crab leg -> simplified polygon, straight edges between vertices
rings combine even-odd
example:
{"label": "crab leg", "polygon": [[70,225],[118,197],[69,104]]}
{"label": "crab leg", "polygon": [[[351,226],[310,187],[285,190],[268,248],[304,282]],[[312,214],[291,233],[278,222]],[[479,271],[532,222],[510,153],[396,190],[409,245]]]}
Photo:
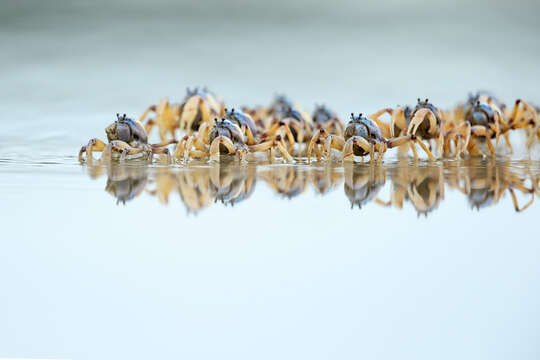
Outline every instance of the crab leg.
{"label": "crab leg", "polygon": [[[193,144],[194,140],[195,142],[195,137],[193,136],[189,136],[185,142],[184,145],[184,152],[183,157],[186,159],[188,159],[191,155]],[[179,151],[178,148],[177,150]]]}
{"label": "crab leg", "polygon": [[210,121],[210,111],[208,107],[205,102],[201,99],[199,102],[201,114],[201,122],[204,123],[209,123]]}
{"label": "crab leg", "polygon": [[415,162],[418,161],[418,157],[417,148],[416,150],[415,144],[414,142],[410,142],[410,147],[413,153],[414,160]]}
{"label": "crab leg", "polygon": [[421,138],[419,136],[415,138],[414,141],[419,144],[424,151],[428,156],[430,159],[430,160],[434,161],[434,158],[432,154],[425,144],[423,142]]}
{"label": "crab leg", "polygon": [[317,140],[317,146],[315,148],[315,153],[317,160],[318,161],[320,162],[322,157],[321,144],[321,139]]}
{"label": "crab leg", "polygon": [[294,137],[289,127],[285,122],[281,121],[279,122],[274,124],[265,132],[267,137],[274,136],[277,132],[281,130],[284,131],[285,135],[286,135],[289,142],[289,151],[293,151],[292,150],[294,143]]}
{"label": "crab leg", "polygon": [[229,154],[233,154],[236,153],[236,149],[232,141],[228,138],[224,136],[217,136],[213,141],[210,147],[210,160],[213,161],[218,161],[219,163],[220,157],[220,145],[224,145],[226,148]]}
{"label": "crab leg", "polygon": [[206,122],[201,124],[199,128],[198,133],[193,140],[193,144],[195,148],[202,151],[206,151],[207,149],[207,142],[209,138],[209,133],[213,125],[213,121],[211,122]]}
{"label": "crab leg", "polygon": [[209,155],[207,154],[209,153],[202,151],[198,150],[194,149],[196,150],[191,150],[189,153],[189,157],[194,158],[203,158]]}
{"label": "crab leg", "polygon": [[[518,125],[513,123],[521,119],[522,115],[525,111],[528,111],[532,117],[532,119],[536,125],[536,113],[534,109],[528,104],[524,101],[520,99],[516,100],[515,104],[510,116],[510,121],[509,121],[511,125]],[[519,107],[520,103],[522,106],[521,110]]]}
{"label": "crab leg", "polygon": [[396,126],[396,124],[399,129],[405,129],[407,126],[406,122],[403,108],[399,107],[396,108],[396,109],[392,111],[392,113],[390,125],[390,133],[391,137],[395,137],[394,130]]}
{"label": "crab leg", "polygon": [[443,158],[443,153],[444,137],[444,133],[446,125],[446,121],[447,121],[445,116],[442,116],[442,121],[440,125],[439,131],[439,135],[437,141],[436,141],[438,157]]}
{"label": "crab leg", "polygon": [[352,137],[346,141],[343,151],[343,161],[354,161],[354,145],[356,145],[360,147],[367,153],[371,153],[372,149],[371,145],[363,138],[358,136],[354,136]]}
{"label": "crab leg", "polygon": [[185,155],[186,147],[186,143],[189,137],[188,136],[184,136],[177,144],[177,145],[173,154],[173,158],[178,160],[182,159]]}
{"label": "crab leg", "polygon": [[374,121],[381,130],[385,137],[394,136],[390,133],[392,132],[390,128],[392,126],[387,123],[382,122],[379,118],[381,116],[385,113],[388,113],[391,117],[392,115],[392,109],[388,108],[387,108],[380,110],[375,113],[368,116],[368,118]]}
{"label": "crab leg", "polygon": [[527,204],[525,204],[520,210],[519,204],[517,200],[517,198],[513,190],[513,189],[510,188],[509,191],[511,195],[512,199],[516,212],[520,212],[524,211],[529,207],[531,206],[534,200],[534,192],[531,192],[532,195],[531,198]]}
{"label": "crab leg", "polygon": [[299,122],[295,120],[291,120],[289,126],[293,127],[295,130],[297,134],[297,139],[299,143],[302,143],[304,138],[304,127]]}
{"label": "crab leg", "polygon": [[155,112],[157,107],[156,105],[152,105],[148,107],[139,118],[138,120],[140,123],[144,123],[143,122],[150,112]]}
{"label": "crab leg", "polygon": [[199,106],[204,100],[199,96],[191,96],[186,102],[183,108],[182,114],[179,121],[182,129],[191,134],[191,128],[192,124],[196,117],[199,110]]}
{"label": "crab leg", "polygon": [[398,137],[388,140],[387,144],[388,148],[392,148],[398,146],[400,146],[412,140],[413,136],[411,135],[406,135]]}
{"label": "crab leg", "polygon": [[289,151],[292,152],[294,144],[294,137],[289,127],[284,122],[281,126],[280,124],[280,129],[282,129],[284,130],[286,135],[289,142]]}
{"label": "crab leg", "polygon": [[417,111],[414,116],[410,123],[408,128],[407,133],[411,134],[415,134],[418,128],[427,115],[429,122],[430,126],[428,130],[429,134],[434,134],[436,131],[437,122],[436,121],[436,117],[431,110],[423,108]]}
{"label": "crab leg", "polygon": [[167,163],[169,163],[171,162],[171,158],[170,153],[168,148],[153,148],[152,151],[152,156],[153,158],[153,154],[166,154],[167,156]]}
{"label": "crab leg", "polygon": [[464,149],[467,148],[468,144],[470,140],[471,134],[471,124],[467,121],[465,124],[465,130],[464,128],[465,134],[465,140],[463,143],[462,148],[461,146],[457,155],[458,157]]}
{"label": "crab leg", "polygon": [[161,143],[151,144],[150,146],[153,148],[160,148],[171,145],[171,144],[175,144],[179,141],[175,140],[168,140],[166,141]]}
{"label": "crab leg", "polygon": [[110,142],[106,147],[104,151],[102,157],[105,157],[105,159],[110,159],[113,151],[121,154],[120,159],[121,162],[125,161],[127,155],[131,155],[138,154],[144,152],[149,152],[151,155],[151,150],[140,148],[136,148],[131,146],[127,143],[119,140],[115,140]]}
{"label": "crab leg", "polygon": [[265,151],[270,149],[270,156],[275,156],[274,149],[277,148],[281,152],[282,156],[286,158],[290,162],[295,162],[291,155],[287,151],[285,147],[283,140],[280,135],[277,135],[275,139],[271,140],[255,145],[250,146],[249,148],[251,152],[256,152]]}
{"label": "crab leg", "polygon": [[145,130],[148,135],[152,132],[151,131],[156,124],[155,119],[148,119],[148,120],[144,126]]}
{"label": "crab leg", "polygon": [[[466,121],[456,127],[452,129],[445,135],[446,139],[445,142],[449,144],[454,138],[456,149],[456,157],[457,159],[466,147],[467,149],[470,139],[471,131],[471,127],[470,122]],[[450,147],[449,149],[444,148],[449,151]],[[464,138],[466,140],[461,140]]]}
{"label": "crab leg", "polygon": [[484,126],[478,125],[476,125],[471,127],[471,134],[477,136],[481,137],[485,137],[488,147],[492,156],[494,156],[495,152],[492,144],[490,138],[490,132]]}
{"label": "crab leg", "polygon": [[314,134],[308,146],[307,153],[308,163],[310,163],[311,159],[311,155],[314,146],[318,146],[320,143],[320,138],[324,138],[328,136],[325,129],[318,129]]}
{"label": "crab leg", "polygon": [[255,144],[254,136],[249,126],[243,126],[245,130],[243,131],[246,133],[248,140],[248,145],[252,145]]}
{"label": "crab leg", "polygon": [[338,150],[342,150],[345,142],[344,138],[340,136],[334,135],[330,135],[324,140],[324,144],[323,148],[324,148],[323,154],[328,160],[330,157],[331,148],[337,149]]}
{"label": "crab leg", "polygon": [[277,147],[280,151],[283,157],[284,157],[290,162],[294,162],[294,160],[287,150],[286,149],[283,143],[283,141],[281,138],[276,144]]}
{"label": "crab leg", "polygon": [[337,119],[334,118],[330,120],[330,123],[327,128],[327,131],[333,127],[335,130],[337,135],[339,136],[343,136],[344,129],[343,128],[343,124]]}
{"label": "crab leg", "polygon": [[496,137],[496,145],[498,145],[499,140],[499,136],[501,132],[500,129],[501,117],[498,111],[495,111],[494,114],[494,120],[495,124],[494,125],[495,129],[494,129]]}
{"label": "crab leg", "polygon": [[92,153],[95,152],[103,152],[107,145],[102,141],[100,139],[94,138],[89,141],[87,146],[83,146],[80,150],[79,155],[79,161],[83,161],[82,155],[85,151],[86,153],[86,160],[91,162],[92,158]]}
{"label": "crab leg", "polygon": [[269,140],[258,144],[249,146],[250,151],[253,152],[259,152],[264,151],[269,149],[273,143],[273,140]]}

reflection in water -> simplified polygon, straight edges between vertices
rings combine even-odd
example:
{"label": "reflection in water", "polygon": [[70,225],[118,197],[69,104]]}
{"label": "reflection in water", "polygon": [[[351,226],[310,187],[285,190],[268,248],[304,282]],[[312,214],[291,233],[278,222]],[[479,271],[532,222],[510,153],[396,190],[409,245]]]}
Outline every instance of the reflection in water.
{"label": "reflection in water", "polygon": [[[407,200],[412,204],[419,214],[426,215],[436,209],[440,203],[444,198],[444,178],[443,165],[410,166],[407,165],[403,166],[397,166],[387,170],[392,182],[391,199],[385,203],[378,200],[379,203],[385,206],[392,206],[401,209],[405,200]],[[453,170],[459,170],[456,166]],[[446,169],[451,170],[448,166]]]}
{"label": "reflection in water", "polygon": [[[93,180],[107,173],[107,182],[105,190],[123,204],[137,197],[144,192],[156,197],[163,204],[168,204],[172,195],[176,192],[189,212],[195,213],[217,202],[231,206],[250,198],[255,190],[257,180],[262,181],[279,196],[290,199],[300,196],[312,187],[316,193],[324,195],[338,188],[341,184],[352,208],[361,208],[371,202],[386,207],[402,208],[408,201],[420,215],[427,215],[437,209],[445,197],[445,187],[466,195],[471,208],[479,210],[496,204],[508,192],[516,211],[523,211],[531,206],[535,196],[539,196],[540,167],[538,163],[499,161],[479,159],[470,159],[462,162],[429,163],[412,165],[407,159],[383,165],[348,164],[344,166],[263,165],[239,165],[235,163],[210,165],[203,163],[195,163],[183,168],[157,167],[132,164],[87,165],[88,174]],[[386,201],[381,193],[387,186],[389,190]]]}
{"label": "reflection in water", "polygon": [[345,193],[351,203],[351,209],[356,205],[360,208],[364,205],[372,201],[383,187],[386,181],[386,177],[385,168],[378,166],[357,166],[349,163],[345,168],[345,182],[344,187]]}

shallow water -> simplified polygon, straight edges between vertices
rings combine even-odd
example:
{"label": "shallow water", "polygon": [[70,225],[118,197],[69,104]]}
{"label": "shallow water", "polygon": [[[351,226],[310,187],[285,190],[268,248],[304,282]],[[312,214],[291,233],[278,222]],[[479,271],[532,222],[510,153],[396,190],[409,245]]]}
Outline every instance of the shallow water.
{"label": "shallow water", "polygon": [[83,358],[153,357],[160,356],[211,358],[222,356],[246,358],[305,357],[320,358],[362,356],[392,358],[406,353],[418,358],[454,358],[462,355],[533,358],[537,355],[536,341],[539,285],[538,256],[540,245],[534,229],[539,213],[537,202],[518,214],[512,200],[512,190],[522,208],[536,196],[522,189],[540,178],[538,162],[473,161],[437,163],[386,162],[382,167],[363,164],[348,166],[266,164],[255,166],[193,164],[189,166],[81,166],[72,160],[57,164],[29,163],[2,163],[0,181],[4,238],[0,244],[0,282],[3,288],[0,344],[4,356]]}
{"label": "shallow water", "polygon": [[2,238],[0,245],[0,357],[63,358],[292,358],[537,359],[539,352],[540,247],[536,227],[540,212],[537,187],[540,177],[539,148],[525,151],[521,136],[513,136],[514,154],[505,154],[501,145],[497,160],[475,159],[414,164],[389,152],[381,166],[325,164],[233,164],[126,165],[78,164],[76,153],[92,137],[104,137],[103,129],[119,111],[134,117],[162,98],[181,99],[187,86],[207,85],[224,96],[228,105],[267,104],[275,93],[286,93],[311,111],[315,102],[327,104],[345,118],[351,111],[365,113],[426,97],[446,109],[465,99],[467,92],[487,87],[509,104],[518,97],[538,103],[539,44],[538,2],[406,2],[282,1],[260,4],[238,0],[230,2],[55,2],[21,1],[0,3],[1,80],[0,95],[0,211]]}

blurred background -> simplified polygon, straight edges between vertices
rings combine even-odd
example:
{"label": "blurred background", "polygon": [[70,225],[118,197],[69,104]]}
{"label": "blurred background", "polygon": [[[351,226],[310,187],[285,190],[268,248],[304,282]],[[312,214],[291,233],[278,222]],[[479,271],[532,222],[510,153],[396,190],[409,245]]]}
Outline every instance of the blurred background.
{"label": "blurred background", "polygon": [[[487,88],[509,103],[519,97],[538,103],[537,85],[540,74],[538,63],[540,52],[538,12],[540,3],[536,1],[426,1],[422,0],[390,1],[336,1],[279,0],[268,2],[235,0],[226,2],[218,1],[35,1],[3,1],[0,7],[0,39],[3,49],[0,61],[0,109],[7,127],[41,119],[40,131],[65,131],[69,138],[76,127],[101,133],[106,120],[119,111],[137,116],[150,104],[168,96],[173,101],[183,98],[186,86],[207,86],[222,95],[230,105],[268,104],[276,93],[286,93],[311,111],[315,103],[326,103],[344,115],[353,112],[372,112],[382,107],[415,102],[417,97],[428,97],[440,107],[447,108],[466,98],[468,91]],[[88,131],[77,138],[86,141]]]}

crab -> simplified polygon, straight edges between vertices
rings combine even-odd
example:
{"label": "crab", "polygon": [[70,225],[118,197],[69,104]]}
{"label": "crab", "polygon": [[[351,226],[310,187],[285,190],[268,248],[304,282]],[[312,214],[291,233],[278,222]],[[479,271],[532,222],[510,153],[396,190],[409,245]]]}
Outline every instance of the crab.
{"label": "crab", "polygon": [[405,135],[391,139],[386,139],[375,122],[368,118],[363,116],[361,112],[357,117],[351,112],[351,119],[345,128],[344,137],[329,134],[324,128],[317,130],[314,134],[308,147],[307,154],[309,163],[311,160],[311,154],[314,150],[319,161],[323,158],[329,159],[332,148],[342,151],[343,155],[343,161],[354,161],[354,156],[363,156],[370,154],[370,160],[373,161],[377,152],[378,156],[377,161],[382,160],[383,154],[390,148],[402,145],[408,142],[418,142],[428,154],[429,150],[414,134]]}
{"label": "crab", "polygon": [[[308,142],[311,137],[312,133],[312,121],[308,114],[298,109],[293,108],[289,108],[286,112],[284,112],[281,121],[280,119],[280,124],[285,124],[290,130],[294,139],[294,143],[302,144]],[[293,144],[289,139],[289,146],[291,152]]]}
{"label": "crab", "polygon": [[475,95],[469,95],[468,101],[463,105],[458,107],[454,112],[448,124],[448,130],[445,135],[444,154],[450,154],[452,141],[455,145],[455,153],[456,159],[466,148],[471,155],[476,155],[480,154],[477,139],[483,140],[486,144],[492,156],[496,153],[491,141],[492,137],[496,139],[496,144],[498,144],[500,134],[504,134],[508,146],[511,146],[506,132],[509,128],[505,121],[501,108],[501,103],[496,100],[492,95],[485,93],[479,93]]}
{"label": "crab", "polygon": [[242,132],[247,138],[247,144],[252,145],[256,144],[259,133],[259,129],[249,114],[241,110],[236,110],[233,108],[229,110],[225,108],[225,113],[224,117],[228,120],[235,124],[240,128]]}
{"label": "crab", "polygon": [[279,134],[287,139],[287,149],[289,153],[293,152],[295,144],[304,144],[311,136],[311,119],[308,114],[300,110],[293,108],[289,108],[286,110],[278,113],[270,118],[260,136],[261,140],[271,139],[272,138]]}
{"label": "crab", "polygon": [[165,147],[176,142],[173,140],[157,144],[148,144],[148,139],[147,134],[143,127],[140,123],[129,118],[124,114],[121,116],[117,113],[117,120],[105,129],[107,136],[108,144],[96,138],[91,139],[86,146],[81,147],[78,158],[81,163],[85,161],[83,154],[86,154],[86,162],[92,161],[94,152],[102,152],[102,160],[118,159],[124,161],[129,158],[145,158],[152,161],[153,154],[166,154],[169,159],[169,150]]}
{"label": "crab", "polygon": [[[235,110],[234,108],[230,110],[225,109],[225,119],[226,119],[239,126],[246,139],[246,144],[251,146],[274,140],[279,136],[288,140],[290,144],[294,143],[294,136],[290,129],[285,123],[281,121],[274,124],[268,132],[262,132],[253,120],[249,114],[241,110]],[[289,149],[290,152],[293,149]]]}
{"label": "crab", "polygon": [[[160,140],[165,141],[169,134],[172,139],[176,139],[176,131],[180,125],[179,121],[181,112],[182,104],[175,104],[171,105],[167,99],[163,99],[158,105],[152,105],[147,108],[139,118],[138,121],[145,126],[144,127],[147,134],[150,134],[154,126],[157,126],[159,133]],[[154,118],[149,119],[144,123],[146,118],[152,111],[154,114]]]}
{"label": "crab", "polygon": [[295,162],[285,148],[285,143],[280,135],[275,136],[269,140],[260,142],[253,145],[249,145],[245,142],[249,141],[244,134],[240,126],[225,118],[220,119],[222,120],[214,119],[212,127],[207,123],[201,128],[196,136],[184,138],[178,144],[174,154],[174,159],[180,159],[199,158],[209,156],[211,161],[220,161],[220,155],[236,155],[242,162],[246,160],[248,153],[252,153],[265,151],[269,151],[271,161],[276,157],[276,148],[287,161]]}
{"label": "crab", "polygon": [[271,138],[281,132],[282,137],[285,136],[288,144],[287,149],[292,154],[295,143],[303,144],[310,139],[312,130],[312,121],[310,116],[291,100],[287,96],[280,95],[275,98],[271,105],[267,108],[260,108],[251,110],[247,109],[253,117],[255,121],[262,130],[261,135],[261,140]]}
{"label": "crab", "polygon": [[312,115],[312,121],[315,129],[323,128],[331,134],[339,135],[343,135],[344,129],[342,122],[339,119],[336,113],[323,105],[317,105]]}
{"label": "crab", "polygon": [[143,123],[150,113],[154,113],[154,118],[147,120],[145,124],[146,131],[149,135],[154,126],[158,127],[161,141],[165,141],[168,135],[175,139],[176,130],[179,129],[189,134],[197,130],[201,124],[207,122],[214,116],[221,116],[223,111],[223,102],[216,94],[206,88],[201,89],[197,88],[193,90],[187,89],[187,93],[182,104],[170,104],[167,99],[162,100],[158,105],[152,105],[147,108],[139,118],[139,122]]}
{"label": "crab", "polygon": [[[495,156],[495,149],[491,141],[494,137],[497,145],[498,143],[500,134],[504,136],[507,145],[512,152],[512,147],[508,135],[508,131],[523,128],[536,128],[537,120],[535,109],[525,102],[519,99],[515,103],[513,109],[505,113],[506,106],[495,98],[492,94],[485,92],[479,92],[474,95],[469,95],[469,99],[465,104],[460,106],[454,111],[453,118],[450,129],[445,137],[445,153],[450,153],[450,143],[454,141],[456,150],[455,154],[457,158],[466,148],[470,155],[477,155],[481,153],[477,145],[477,139],[483,139],[487,145],[491,156]],[[532,142],[529,136],[528,145]],[[509,119],[507,124],[505,119]]]}
{"label": "crab", "polygon": [[434,160],[434,157],[430,150],[425,146],[424,141],[428,141],[431,148],[431,140],[436,140],[436,147],[440,156],[442,156],[444,137],[444,132],[446,124],[446,120],[443,112],[427,100],[423,101],[418,97],[416,106],[414,108],[406,107],[403,108],[399,106],[395,109],[384,109],[383,111],[391,113],[391,121],[389,127],[390,136],[394,137],[396,133],[401,136],[406,135],[412,135],[416,136],[415,143],[410,142],[410,147],[416,162],[418,155],[415,144],[419,144],[428,156],[430,160]]}
{"label": "crab", "polygon": [[180,118],[180,129],[185,131],[189,134],[198,130],[201,123],[207,123],[215,116],[222,116],[224,107],[223,101],[216,94],[206,88],[200,89],[196,88],[193,90],[187,89],[187,94],[184,101]]}

